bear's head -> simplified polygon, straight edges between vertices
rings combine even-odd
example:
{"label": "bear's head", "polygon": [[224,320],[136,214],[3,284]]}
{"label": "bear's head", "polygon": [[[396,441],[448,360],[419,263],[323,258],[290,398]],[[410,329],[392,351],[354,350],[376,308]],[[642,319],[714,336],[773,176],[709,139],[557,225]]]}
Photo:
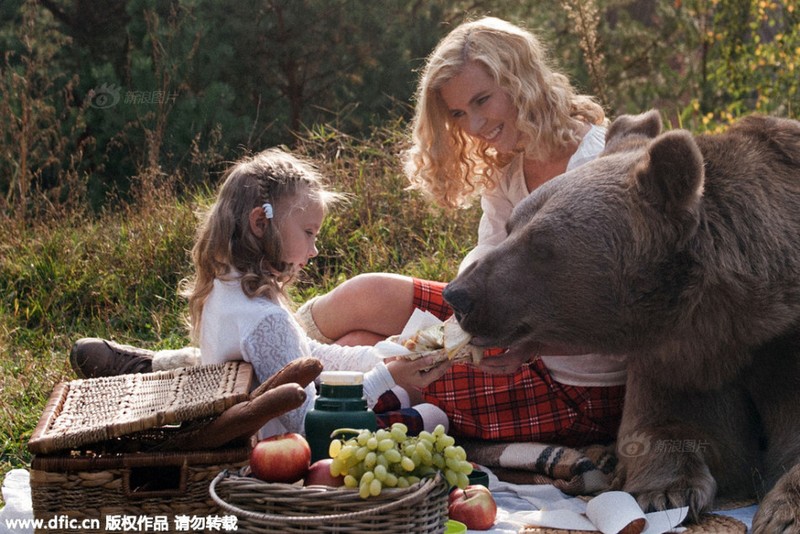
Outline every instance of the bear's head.
{"label": "bear's head", "polygon": [[609,126],[604,153],[597,159],[545,183],[517,206],[508,223],[508,239],[477,261],[447,286],[444,297],[453,307],[463,328],[477,337],[475,343],[501,347],[518,346],[534,350],[544,345],[579,352],[625,353],[661,339],[681,318],[678,314],[692,304],[676,305],[679,301],[692,299],[696,267],[688,250],[699,225],[704,179],[703,158],[691,134],[680,129],[661,134],[661,121],[657,110],[635,116],[621,116]]}

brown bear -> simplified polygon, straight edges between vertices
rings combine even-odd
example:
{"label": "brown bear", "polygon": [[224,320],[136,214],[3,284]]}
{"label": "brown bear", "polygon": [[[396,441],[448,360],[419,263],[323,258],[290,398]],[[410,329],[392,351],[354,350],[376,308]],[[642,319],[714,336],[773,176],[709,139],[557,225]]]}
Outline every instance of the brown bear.
{"label": "brown bear", "polygon": [[663,133],[659,113],[654,110],[641,115],[620,117],[608,128],[606,148],[598,159],[543,184],[516,208],[508,224],[509,238],[450,283],[444,292],[462,327],[475,336],[474,343],[534,351],[542,347],[558,347],[566,353],[627,354],[629,363],[625,405],[618,439],[619,479],[647,510],[689,505],[694,517],[711,507],[715,497],[763,497],[753,525],[755,532],[800,532],[800,122],[761,116],[747,116],[721,134],[695,136],[681,129]]}

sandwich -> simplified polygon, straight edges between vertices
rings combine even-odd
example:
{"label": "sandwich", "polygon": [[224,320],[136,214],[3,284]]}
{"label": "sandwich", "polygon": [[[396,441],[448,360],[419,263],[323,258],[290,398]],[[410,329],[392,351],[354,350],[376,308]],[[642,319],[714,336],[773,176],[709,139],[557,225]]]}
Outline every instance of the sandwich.
{"label": "sandwich", "polygon": [[387,340],[400,344],[410,352],[402,356],[409,359],[417,359],[425,356],[434,355],[433,367],[446,360],[451,360],[455,362],[479,364],[484,350],[470,344],[471,336],[462,329],[453,316],[443,322],[427,326],[421,329],[401,342],[398,335]]}

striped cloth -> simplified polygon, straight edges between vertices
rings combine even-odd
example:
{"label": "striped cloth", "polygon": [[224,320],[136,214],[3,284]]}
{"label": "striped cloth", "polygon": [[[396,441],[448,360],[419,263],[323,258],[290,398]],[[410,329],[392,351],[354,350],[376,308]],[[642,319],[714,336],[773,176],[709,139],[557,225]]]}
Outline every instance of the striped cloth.
{"label": "striped cloth", "polygon": [[478,440],[457,440],[459,444],[467,451],[467,457],[470,461],[487,467],[502,481],[517,484],[551,484],[565,493],[574,496],[595,494],[610,489],[617,460],[613,444],[607,445],[592,445],[579,448],[528,442],[503,443]]}

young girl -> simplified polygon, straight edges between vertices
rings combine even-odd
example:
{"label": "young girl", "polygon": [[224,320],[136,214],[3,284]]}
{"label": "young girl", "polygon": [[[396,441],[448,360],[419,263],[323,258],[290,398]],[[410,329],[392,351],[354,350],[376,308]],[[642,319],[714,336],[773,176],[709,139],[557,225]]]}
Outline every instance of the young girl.
{"label": "young girl", "polygon": [[[483,212],[478,231],[478,245],[461,262],[460,271],[468,267],[506,237],[505,224],[513,208],[534,189],[551,178],[594,158],[603,150],[606,118],[602,109],[592,98],[577,94],[565,76],[551,69],[542,46],[532,33],[493,17],[459,25],[439,43],[428,59],[419,83],[412,129],[412,147],[405,155],[405,169],[413,186],[422,190],[443,207],[463,206],[475,192],[480,192]],[[546,441],[575,444],[614,439],[621,412],[625,375],[625,359],[596,355],[544,356],[530,354],[522,361],[504,357],[484,358],[481,369],[455,364],[442,378],[423,390],[424,399],[442,408],[449,418],[452,434],[493,440]],[[389,274],[367,274],[352,278],[328,294],[307,302],[296,315],[307,331],[320,340],[343,344],[372,343],[400,331],[415,307],[428,310],[443,318],[453,313],[441,297],[445,284]]]}
{"label": "young girl", "polygon": [[[385,364],[372,347],[348,347],[322,344],[308,338],[289,310],[286,287],[317,253],[316,240],[327,208],[341,196],[326,190],[320,173],[308,162],[278,149],[271,149],[241,161],[230,168],[215,200],[199,226],[192,252],[195,274],[183,293],[188,297],[192,341],[198,346],[202,363],[209,364],[241,359],[251,363],[259,382],[266,380],[292,360],[309,355],[321,360],[326,370],[364,371],[364,393],[370,406],[374,406],[380,395],[398,385],[408,387],[438,378],[444,370],[422,371],[432,363],[429,357],[414,361],[397,359]],[[119,374],[114,364],[127,365],[129,371],[145,372],[151,370],[153,353],[119,345],[103,340],[88,338],[77,342],[71,354],[71,362],[80,376],[99,376],[97,362],[106,366],[107,374]],[[316,394],[314,384],[309,384],[304,407],[271,420],[261,432],[262,436],[288,432],[302,432],[305,413],[311,408]],[[418,406],[415,413],[420,413],[431,428],[441,421],[434,406]],[[133,360],[145,364],[135,369],[130,365]]]}

